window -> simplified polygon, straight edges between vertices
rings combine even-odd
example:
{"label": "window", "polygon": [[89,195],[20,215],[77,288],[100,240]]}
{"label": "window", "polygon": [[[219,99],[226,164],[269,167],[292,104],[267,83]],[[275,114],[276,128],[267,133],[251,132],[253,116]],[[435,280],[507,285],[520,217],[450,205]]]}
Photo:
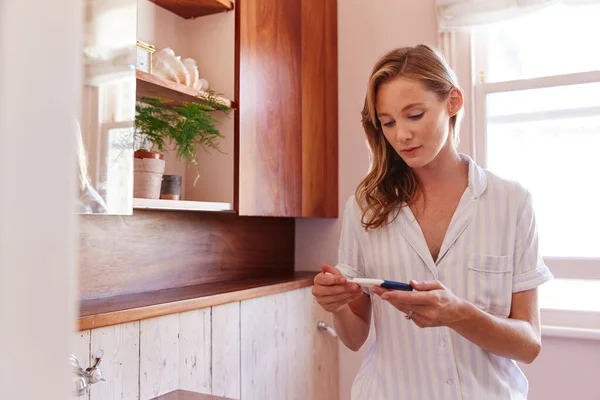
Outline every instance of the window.
{"label": "window", "polygon": [[600,4],[571,0],[516,19],[480,28],[473,32],[474,65],[477,73],[476,94],[476,158],[481,165],[498,175],[521,182],[532,193],[540,238],[540,250],[547,264],[557,278],[572,279],[572,285],[581,279],[600,287],[600,23]]}
{"label": "window", "polygon": [[582,0],[565,0],[560,3],[532,14],[504,22],[490,25],[481,30],[475,32],[479,53],[482,57],[480,66],[484,70],[487,82],[509,81],[514,80],[600,70],[600,49],[598,39],[600,35],[600,7],[597,2],[593,3]]}

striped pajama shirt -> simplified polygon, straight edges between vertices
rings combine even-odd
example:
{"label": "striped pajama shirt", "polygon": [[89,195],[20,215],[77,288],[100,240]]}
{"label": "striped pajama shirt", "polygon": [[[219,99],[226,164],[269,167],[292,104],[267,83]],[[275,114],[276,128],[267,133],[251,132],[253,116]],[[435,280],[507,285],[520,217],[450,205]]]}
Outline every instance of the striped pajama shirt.
{"label": "striped pajama shirt", "polygon": [[[468,185],[452,218],[436,261],[432,258],[421,230],[409,207],[402,207],[396,219],[382,228],[365,231],[360,224],[360,209],[353,195],[346,203],[339,249],[338,266],[346,276],[376,278],[406,282],[412,279],[419,281],[439,280],[455,294],[491,314],[501,317],[509,317],[512,293],[535,288],[553,277],[539,255],[534,213],[529,192],[517,183],[503,179],[479,167],[467,155],[460,155],[469,164]],[[528,382],[515,361],[486,352],[447,327],[419,328],[391,305],[372,294],[373,317],[375,328],[375,339],[352,387],[352,400],[518,400],[527,398]]]}

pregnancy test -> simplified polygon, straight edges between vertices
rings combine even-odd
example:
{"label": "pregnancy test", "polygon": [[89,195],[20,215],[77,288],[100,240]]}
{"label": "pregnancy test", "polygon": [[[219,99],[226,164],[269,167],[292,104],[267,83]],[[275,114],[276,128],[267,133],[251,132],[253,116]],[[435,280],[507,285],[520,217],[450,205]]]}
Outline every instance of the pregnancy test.
{"label": "pregnancy test", "polygon": [[349,282],[358,284],[359,286],[370,288],[370,287],[379,286],[386,289],[404,291],[413,291],[413,287],[409,284],[394,281],[378,279],[364,278],[353,278],[348,280]]}

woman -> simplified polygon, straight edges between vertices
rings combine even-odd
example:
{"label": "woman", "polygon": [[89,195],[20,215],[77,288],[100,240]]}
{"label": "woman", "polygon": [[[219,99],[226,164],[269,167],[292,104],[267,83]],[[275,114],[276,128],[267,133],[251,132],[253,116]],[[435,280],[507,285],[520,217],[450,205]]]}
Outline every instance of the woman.
{"label": "woman", "polygon": [[[530,364],[541,350],[539,311],[536,287],[553,277],[539,255],[535,220],[529,192],[517,183],[500,178],[476,165],[470,158],[457,152],[459,114],[463,105],[463,96],[453,73],[439,54],[425,45],[393,50],[376,63],[370,79],[362,119],[372,158],[371,170],[346,204],[337,268],[325,265],[315,279],[313,293],[320,305],[334,315],[334,325],[343,343],[352,350],[358,350],[368,338],[373,311],[376,338],[353,384],[352,398],[363,400],[468,399],[485,400],[526,399],[529,384],[514,360]],[[411,292],[389,291],[378,287],[364,290],[348,280],[356,276],[407,282],[415,289]]]}

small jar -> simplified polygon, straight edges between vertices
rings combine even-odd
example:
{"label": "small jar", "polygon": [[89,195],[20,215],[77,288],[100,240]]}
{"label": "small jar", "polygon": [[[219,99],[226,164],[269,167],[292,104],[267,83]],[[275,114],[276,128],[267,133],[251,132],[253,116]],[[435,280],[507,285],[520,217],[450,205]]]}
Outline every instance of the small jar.
{"label": "small jar", "polygon": [[171,200],[180,200],[181,190],[182,176],[176,175],[163,175],[161,190],[160,199]]}

